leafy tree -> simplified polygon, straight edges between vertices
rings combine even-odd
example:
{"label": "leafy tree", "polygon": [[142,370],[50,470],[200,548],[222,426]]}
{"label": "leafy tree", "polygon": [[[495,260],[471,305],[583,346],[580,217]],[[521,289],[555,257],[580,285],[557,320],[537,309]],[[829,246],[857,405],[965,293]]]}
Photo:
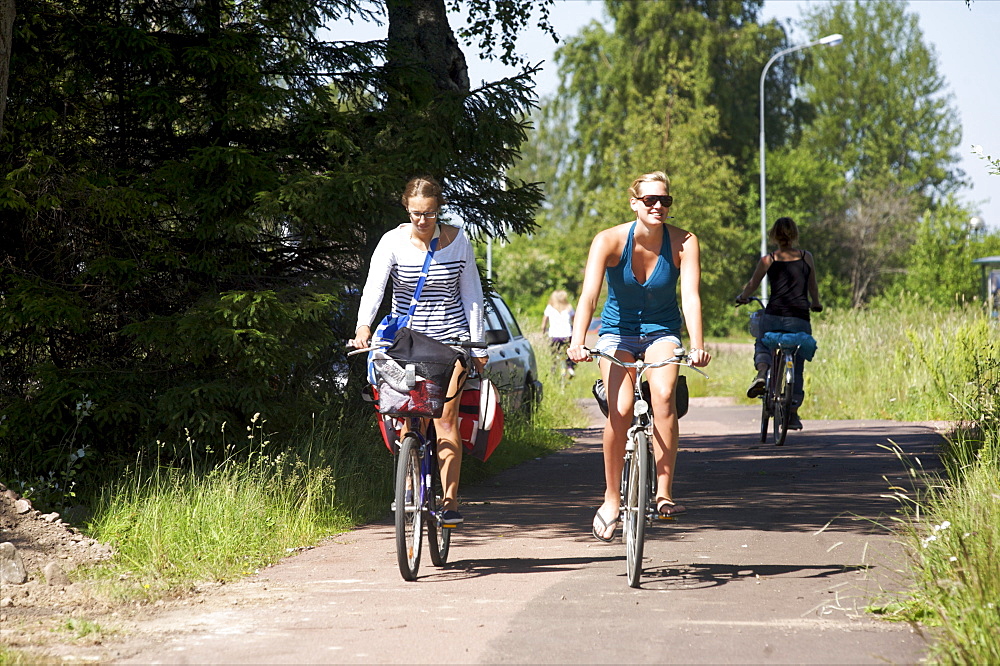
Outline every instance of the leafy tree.
{"label": "leafy tree", "polygon": [[[753,228],[745,225],[743,207],[748,183],[739,173],[756,143],[756,121],[748,121],[746,111],[756,96],[757,81],[769,49],[784,43],[784,32],[775,24],[760,26],[755,23],[760,2],[685,2],[663,3],[608,1],[609,28],[591,23],[556,52],[562,80],[557,97],[546,101],[537,117],[538,127],[515,174],[527,180],[545,180],[547,201],[538,218],[540,230],[531,240],[514,240],[511,266],[498,269],[498,280],[505,285],[518,282],[523,257],[534,268],[551,267],[537,287],[517,283],[527,301],[536,301],[553,286],[578,291],[590,240],[599,229],[628,220],[626,185],[640,173],[662,168],[672,177],[675,223],[698,234],[702,242],[703,282],[706,323],[710,330],[724,327],[733,291],[751,268]],[[794,114],[775,104],[769,113],[776,128],[787,128]],[[791,84],[781,69],[777,85]]]}
{"label": "leafy tree", "polygon": [[[315,34],[329,20],[374,20],[387,11],[379,4],[350,0],[174,3],[25,0],[15,23],[6,129],[0,138],[0,366],[0,470],[53,470],[73,447],[91,447],[91,461],[128,457],[156,439],[183,441],[185,430],[208,445],[226,422],[232,431],[262,411],[285,438],[305,415],[339,398],[330,370],[353,326],[351,291],[363,275],[369,247],[387,227],[406,220],[397,195],[405,180],[417,171],[442,176],[452,207],[475,231],[501,235],[530,229],[539,188],[499,178],[525,137],[527,112],[533,107],[530,72],[473,91],[446,65],[462,59],[445,20],[443,0],[387,1],[392,36],[387,41],[323,43]],[[504,0],[498,5],[523,16],[527,2]],[[413,31],[406,23],[435,24],[434,32]],[[473,0],[469,5],[487,12],[488,0]]]}
{"label": "leafy tree", "polygon": [[973,301],[982,297],[980,270],[972,261],[988,254],[988,247],[1000,248],[996,234],[979,234],[969,228],[970,211],[951,197],[933,212],[927,211],[921,217],[915,231],[915,240],[906,256],[905,270],[896,283],[903,291],[916,293],[944,307],[960,302]]}
{"label": "leafy tree", "polygon": [[807,35],[844,34],[844,43],[836,48],[811,49],[801,88],[816,114],[792,145],[831,165],[842,185],[834,191],[826,188],[812,201],[813,229],[823,225],[825,232],[817,235],[830,244],[813,247],[822,266],[826,267],[841,285],[842,301],[857,307],[893,280],[893,275],[902,270],[906,252],[915,239],[913,231],[919,210],[933,211],[963,184],[961,171],[956,168],[960,127],[944,80],[938,72],[934,49],[924,43],[917,16],[908,12],[905,3],[883,1],[859,2],[846,0],[809,10],[803,23]]}

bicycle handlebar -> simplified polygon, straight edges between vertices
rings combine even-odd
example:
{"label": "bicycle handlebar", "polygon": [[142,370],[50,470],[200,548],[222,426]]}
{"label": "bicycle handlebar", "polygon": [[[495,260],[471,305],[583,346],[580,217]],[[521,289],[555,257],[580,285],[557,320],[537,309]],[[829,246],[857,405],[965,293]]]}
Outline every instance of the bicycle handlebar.
{"label": "bicycle handlebar", "polygon": [[[488,343],[484,342],[463,341],[458,339],[443,341],[443,343],[453,347],[459,347],[465,349],[484,349],[488,347]],[[347,353],[347,356],[352,356],[357,354],[364,353],[377,349],[389,347],[392,343],[383,341],[377,342],[372,341],[369,347],[354,350]],[[344,346],[348,347],[352,347],[353,343],[349,339]]]}
{"label": "bicycle handlebar", "polygon": [[[756,301],[763,309],[765,306],[761,299],[757,297],[748,297],[746,301],[741,301],[737,298],[735,301],[737,308],[741,305],[751,303],[749,302]],[[817,306],[810,306],[810,311],[818,313],[823,311],[823,305]]]}
{"label": "bicycle handlebar", "polygon": [[699,368],[693,365],[686,351],[683,347],[679,347],[675,348],[675,354],[673,358],[655,362],[649,363],[640,360],[635,362],[625,362],[610,354],[596,349],[591,349],[584,346],[584,350],[590,355],[598,355],[621,367],[626,368],[638,369],[642,372],[648,369],[653,369],[663,367],[669,365],[681,365],[692,369],[707,378],[707,374]]}

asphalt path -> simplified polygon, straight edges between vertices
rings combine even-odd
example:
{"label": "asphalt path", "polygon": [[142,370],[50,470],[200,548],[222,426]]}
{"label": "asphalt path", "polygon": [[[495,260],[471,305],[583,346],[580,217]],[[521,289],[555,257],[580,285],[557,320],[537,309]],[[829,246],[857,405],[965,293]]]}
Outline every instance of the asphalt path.
{"label": "asphalt path", "polygon": [[450,566],[435,569],[425,552],[417,582],[403,582],[396,568],[393,529],[389,519],[341,535],[215,594],[210,603],[167,612],[140,627],[149,643],[118,654],[121,663],[917,663],[926,653],[925,637],[908,624],[884,622],[864,612],[866,604],[904,588],[902,549],[887,529],[899,505],[887,495],[890,484],[911,484],[903,462],[881,446],[894,442],[910,457],[930,466],[939,437],[930,426],[884,421],[805,421],[805,430],[790,433],[785,447],[759,444],[759,408],[695,401],[681,424],[681,449],[675,495],[690,509],[683,518],[648,530],[641,588],[628,588],[622,540],[603,545],[591,536],[590,525],[602,488],[599,412],[591,429],[573,431],[574,447],[507,471],[481,485],[462,489],[466,525],[453,536]]}

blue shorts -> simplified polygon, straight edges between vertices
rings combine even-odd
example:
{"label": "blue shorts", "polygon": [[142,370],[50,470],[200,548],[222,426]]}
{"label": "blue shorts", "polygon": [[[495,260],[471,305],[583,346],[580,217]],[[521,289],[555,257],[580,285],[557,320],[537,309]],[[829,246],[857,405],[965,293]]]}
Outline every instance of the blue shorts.
{"label": "blue shorts", "polygon": [[648,349],[654,344],[664,341],[672,342],[676,346],[682,346],[679,336],[664,331],[645,335],[619,335],[610,333],[601,335],[595,349],[612,355],[617,349],[631,354],[635,358],[641,358]]}

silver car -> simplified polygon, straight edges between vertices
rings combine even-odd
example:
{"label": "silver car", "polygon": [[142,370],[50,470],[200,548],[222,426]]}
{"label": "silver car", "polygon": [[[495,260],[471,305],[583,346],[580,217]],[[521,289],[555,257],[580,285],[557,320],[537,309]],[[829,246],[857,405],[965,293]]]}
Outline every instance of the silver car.
{"label": "silver car", "polygon": [[543,387],[538,378],[536,361],[532,346],[521,330],[515,318],[502,298],[495,292],[488,296],[485,310],[484,327],[489,356],[485,373],[504,397],[507,409],[525,411],[530,414],[533,409],[542,399]]}

